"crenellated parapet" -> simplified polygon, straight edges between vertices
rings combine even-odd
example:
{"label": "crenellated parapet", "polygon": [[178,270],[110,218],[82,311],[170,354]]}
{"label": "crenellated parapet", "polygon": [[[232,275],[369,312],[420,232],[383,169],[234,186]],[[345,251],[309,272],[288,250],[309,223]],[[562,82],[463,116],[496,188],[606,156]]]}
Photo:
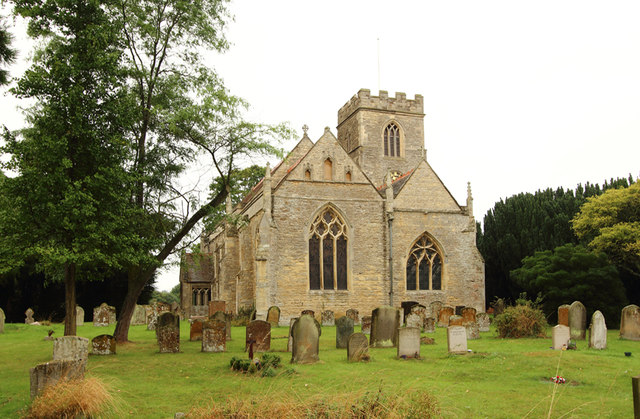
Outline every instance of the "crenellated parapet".
{"label": "crenellated parapet", "polygon": [[395,97],[389,97],[388,92],[381,90],[378,96],[371,96],[370,89],[360,89],[357,94],[352,97],[338,112],[338,125],[359,109],[383,110],[385,111],[410,113],[423,115],[424,111],[424,100],[422,95],[416,94],[414,99],[407,99],[405,93],[396,92]]}

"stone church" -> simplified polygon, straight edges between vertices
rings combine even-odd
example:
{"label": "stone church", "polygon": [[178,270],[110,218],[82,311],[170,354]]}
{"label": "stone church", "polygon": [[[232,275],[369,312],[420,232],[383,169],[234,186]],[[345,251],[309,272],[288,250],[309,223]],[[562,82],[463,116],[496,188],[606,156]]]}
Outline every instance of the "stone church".
{"label": "stone church", "polygon": [[485,312],[484,262],[475,244],[476,231],[470,186],[465,206],[460,206],[425,159],[423,97],[417,94],[413,100],[401,92],[392,97],[382,90],[376,98],[363,88],[338,111],[337,138],[329,129],[314,143],[306,133],[284,160],[273,169],[267,167],[265,176],[236,207],[227,202],[227,219],[213,231],[202,234],[200,255],[185,254],[180,275],[182,307],[187,315],[205,315],[209,300],[224,300],[228,312],[255,305],[257,317],[264,319],[270,306],[281,308],[281,325],[308,308],[318,312],[331,309],[339,316],[352,307],[365,316],[380,305],[400,306],[403,301],[415,301],[425,305],[438,300],[450,306],[469,306]]}

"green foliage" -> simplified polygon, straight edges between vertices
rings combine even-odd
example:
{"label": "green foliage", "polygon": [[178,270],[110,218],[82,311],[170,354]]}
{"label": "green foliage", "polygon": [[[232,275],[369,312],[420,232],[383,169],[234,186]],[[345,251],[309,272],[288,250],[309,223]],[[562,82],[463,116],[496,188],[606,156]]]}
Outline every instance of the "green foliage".
{"label": "green foliage", "polygon": [[547,325],[545,314],[530,301],[524,301],[521,296],[520,303],[514,306],[507,307],[502,314],[495,317],[494,322],[496,326],[498,337],[503,338],[545,337],[545,332]]}
{"label": "green foliage", "polygon": [[260,360],[256,359],[251,360],[234,357],[232,357],[229,364],[232,370],[251,374],[255,374],[259,371],[261,371],[261,377],[274,377],[276,374],[276,369],[280,367],[281,361],[281,357],[278,355],[265,352]]}
{"label": "green foliage", "polygon": [[0,18],[0,86],[5,85],[9,83],[9,73],[4,67],[16,61],[17,51],[11,47],[13,37],[4,22],[4,19]]}

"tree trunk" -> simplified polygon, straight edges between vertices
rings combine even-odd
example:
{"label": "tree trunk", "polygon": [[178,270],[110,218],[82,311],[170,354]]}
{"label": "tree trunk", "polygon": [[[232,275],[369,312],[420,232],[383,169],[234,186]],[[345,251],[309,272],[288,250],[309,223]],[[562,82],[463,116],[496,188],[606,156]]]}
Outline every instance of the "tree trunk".
{"label": "tree trunk", "polygon": [[75,278],[76,268],[75,264],[72,263],[65,266],[65,313],[64,336],[76,336],[76,297]]}
{"label": "tree trunk", "polygon": [[128,342],[128,332],[137,301],[147,281],[146,279],[141,277],[141,271],[140,267],[131,267],[128,272],[128,283],[127,292],[119,315],[114,334],[117,342],[120,343]]}

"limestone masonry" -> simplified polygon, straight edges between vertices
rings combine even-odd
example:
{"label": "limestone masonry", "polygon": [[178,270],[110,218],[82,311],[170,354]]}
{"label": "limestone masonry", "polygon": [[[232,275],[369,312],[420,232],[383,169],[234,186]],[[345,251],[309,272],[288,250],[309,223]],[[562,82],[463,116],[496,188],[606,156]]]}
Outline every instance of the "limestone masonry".
{"label": "limestone masonry", "polygon": [[402,301],[415,301],[427,307],[436,300],[449,307],[466,306],[485,312],[484,263],[475,243],[476,232],[470,187],[465,207],[459,205],[427,162],[424,138],[423,98],[408,99],[402,92],[391,98],[384,90],[376,97],[364,88],[338,111],[337,137],[328,129],[314,144],[306,133],[284,160],[273,169],[267,167],[265,176],[235,208],[227,201],[228,219],[211,232],[202,234],[200,255],[184,255],[180,276],[181,304],[188,316],[203,315],[210,300],[224,301],[228,312],[255,305],[257,319],[266,319],[268,309],[274,305],[280,308],[280,324],[284,325],[306,308],[320,313],[331,309],[336,319],[352,308],[367,316],[374,308],[384,305],[399,307]]}

